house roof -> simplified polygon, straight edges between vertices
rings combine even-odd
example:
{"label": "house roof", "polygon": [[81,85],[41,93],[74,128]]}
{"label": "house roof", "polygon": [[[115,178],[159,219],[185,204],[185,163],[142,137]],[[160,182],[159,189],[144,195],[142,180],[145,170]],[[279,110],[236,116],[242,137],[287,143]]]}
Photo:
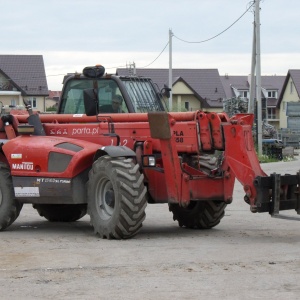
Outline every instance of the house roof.
{"label": "house roof", "polygon": [[283,86],[285,78],[285,76],[279,76],[276,75],[272,76],[262,76],[261,78],[261,82],[262,88],[266,89],[267,90],[277,90],[277,98],[268,98],[267,101],[267,106],[276,106],[279,100],[279,96],[281,93]]}
{"label": "house roof", "polygon": [[11,80],[13,85],[21,92],[23,96],[48,96],[48,88],[45,71],[43,57],[42,55],[0,55],[0,72]]}
{"label": "house roof", "polygon": [[220,77],[223,85],[226,96],[224,96],[228,99],[234,97],[235,97],[235,95],[233,89],[234,88],[238,89],[239,90],[249,90],[248,76],[232,76],[226,75]]}
{"label": "house roof", "polygon": [[[247,76],[234,76],[224,75],[226,76],[221,76],[221,80],[226,94],[226,99],[230,98],[235,97],[234,93],[232,88],[235,88],[239,90],[249,90],[250,87],[249,82],[249,77]],[[285,78],[285,76],[267,76],[263,75],[265,76],[261,76],[261,84],[262,88],[268,90],[268,91],[272,90],[276,90],[280,96]],[[278,95],[278,99],[276,98],[268,98],[267,101],[267,105],[270,106],[276,106],[279,97]]]}
{"label": "house roof", "polygon": [[[184,82],[194,93],[204,107],[222,107],[222,99],[225,98],[225,92],[223,86],[221,82],[219,73],[217,69],[172,69],[173,85],[180,81]],[[136,71],[136,76],[148,77],[152,79],[152,81],[158,85],[159,89],[163,88],[165,84],[168,85],[169,71],[168,69],[141,69],[137,68]],[[130,70],[123,68],[119,68],[117,71],[117,75],[124,76],[130,75]]]}
{"label": "house roof", "polygon": [[294,84],[298,94],[300,97],[300,70],[295,70],[295,69],[293,70],[289,70],[289,74],[290,73]]}
{"label": "house roof", "polygon": [[299,97],[300,97],[300,69],[290,69],[288,72],[286,77],[285,78],[283,86],[278,100],[277,107],[279,108],[283,98],[284,93],[287,87],[289,81],[291,77],[294,84],[294,85]]}
{"label": "house roof", "polygon": [[49,90],[49,96],[47,97],[48,99],[59,100],[60,97],[62,92],[60,91],[55,91]]}

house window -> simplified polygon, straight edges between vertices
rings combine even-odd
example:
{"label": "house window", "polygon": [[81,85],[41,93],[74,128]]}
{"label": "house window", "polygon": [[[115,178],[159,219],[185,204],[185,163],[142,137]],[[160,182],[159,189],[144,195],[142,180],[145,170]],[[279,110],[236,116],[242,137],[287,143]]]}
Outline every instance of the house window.
{"label": "house window", "polygon": [[188,112],[189,110],[189,102],[186,101],[185,104],[185,108]]}
{"label": "house window", "polygon": [[277,91],[268,91],[268,98],[277,98]]}
{"label": "house window", "polygon": [[240,91],[240,97],[244,98],[248,98],[248,91]]}
{"label": "house window", "polygon": [[37,108],[37,103],[36,98],[33,97],[33,98],[29,100],[31,104],[32,108]]}
{"label": "house window", "polygon": [[276,108],[274,107],[270,108],[272,107],[270,107],[267,109],[268,113],[267,119],[276,119]]}
{"label": "house window", "polygon": [[11,105],[12,107],[16,107],[16,100],[15,99],[11,99]]}
{"label": "house window", "polygon": [[290,85],[290,94],[293,94],[293,82],[291,80]]}

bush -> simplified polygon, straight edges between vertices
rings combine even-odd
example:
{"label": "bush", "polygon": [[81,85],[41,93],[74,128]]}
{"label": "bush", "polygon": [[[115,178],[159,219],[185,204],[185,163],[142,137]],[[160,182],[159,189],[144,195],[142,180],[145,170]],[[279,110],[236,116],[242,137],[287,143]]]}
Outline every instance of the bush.
{"label": "bush", "polygon": [[46,111],[50,112],[48,111],[52,112],[55,111],[56,113],[57,109],[56,105],[53,105],[53,106],[46,108]]}

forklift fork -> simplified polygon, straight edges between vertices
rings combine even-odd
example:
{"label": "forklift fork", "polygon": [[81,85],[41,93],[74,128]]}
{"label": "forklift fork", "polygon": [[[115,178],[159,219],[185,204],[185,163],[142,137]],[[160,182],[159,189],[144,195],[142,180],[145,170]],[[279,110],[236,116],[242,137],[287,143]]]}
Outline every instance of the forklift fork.
{"label": "forklift fork", "polygon": [[290,220],[295,220],[300,221],[300,216],[296,217],[287,215],[279,214],[280,210],[289,210],[293,209],[300,215],[300,171],[295,175],[282,175],[274,173],[269,177],[257,177],[254,183],[256,187],[257,191],[257,200],[256,204],[257,208],[257,212],[268,212],[274,218],[278,218]]}

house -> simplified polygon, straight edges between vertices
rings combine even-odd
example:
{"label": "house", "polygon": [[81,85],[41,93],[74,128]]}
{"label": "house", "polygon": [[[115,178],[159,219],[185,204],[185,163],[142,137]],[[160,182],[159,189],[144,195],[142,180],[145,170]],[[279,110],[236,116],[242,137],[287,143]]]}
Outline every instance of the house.
{"label": "house", "polygon": [[61,95],[61,91],[53,91],[49,90],[49,95],[50,96],[46,97],[45,104],[46,110],[50,108],[57,108],[59,100]]}
{"label": "house", "polygon": [[[173,101],[173,110],[184,111],[184,110],[193,111],[198,109],[206,111],[210,111],[219,112],[223,111],[223,101],[227,99],[234,98],[244,99],[247,104],[250,94],[250,80],[249,76],[230,76],[228,75],[220,76],[217,69],[172,69],[173,81],[172,85]],[[270,124],[280,129],[280,115],[277,106],[278,99],[286,76],[261,76],[262,87],[263,117]],[[168,83],[169,69],[135,69],[136,76],[149,77],[156,84],[160,90]],[[118,68],[117,75],[127,76],[132,74],[132,69]]]}
{"label": "house", "polygon": [[[217,69],[173,69],[172,72],[173,77],[172,88],[172,98],[173,102],[172,105],[174,111],[190,111],[201,110],[219,112],[223,111],[223,106],[222,101],[225,97],[225,92],[221,82],[219,73]],[[169,71],[168,69],[141,69],[137,68],[135,71],[137,76],[147,77],[152,79],[153,82],[157,85],[160,91],[165,85],[168,85]],[[126,76],[131,75],[130,69],[118,68],[116,74],[122,76]],[[169,100],[165,99],[166,103]]]}
{"label": "house", "polygon": [[45,111],[45,100],[48,95],[48,89],[44,65],[43,56],[41,55],[0,55],[0,100],[5,107],[23,108],[23,98],[30,101],[33,109],[37,111]]}
{"label": "house", "polygon": [[[269,124],[274,126],[277,128],[281,128],[280,114],[278,106],[279,96],[282,90],[285,76],[261,76],[262,104],[263,117]],[[221,77],[221,81],[223,85],[226,96],[227,97],[224,99],[237,98],[248,101],[250,96],[250,76],[230,76],[227,74]]]}
{"label": "house", "polygon": [[289,70],[285,78],[281,93],[280,94],[278,102],[276,107],[279,111],[280,117],[280,128],[287,128],[300,130],[300,70]]}

